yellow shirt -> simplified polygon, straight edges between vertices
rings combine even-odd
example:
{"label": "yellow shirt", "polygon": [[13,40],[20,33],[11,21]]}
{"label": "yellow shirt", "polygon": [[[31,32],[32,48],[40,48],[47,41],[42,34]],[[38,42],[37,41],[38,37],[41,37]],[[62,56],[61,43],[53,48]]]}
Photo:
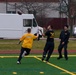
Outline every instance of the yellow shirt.
{"label": "yellow shirt", "polygon": [[27,48],[31,49],[32,48],[33,40],[34,39],[36,39],[38,37],[30,33],[27,33],[23,35],[20,39],[20,41],[23,41],[22,46],[23,48]]}

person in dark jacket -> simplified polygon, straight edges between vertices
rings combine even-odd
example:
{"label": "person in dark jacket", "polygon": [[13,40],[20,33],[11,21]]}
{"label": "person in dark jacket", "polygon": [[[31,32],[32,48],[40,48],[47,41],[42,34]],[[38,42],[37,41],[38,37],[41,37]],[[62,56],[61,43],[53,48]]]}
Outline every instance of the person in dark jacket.
{"label": "person in dark jacket", "polygon": [[[46,57],[46,62],[49,62],[50,57],[54,49],[54,32],[52,28],[52,26],[48,26],[47,29],[46,33],[43,35],[47,36],[46,44],[45,45],[42,58],[42,62]],[[46,56],[47,54],[47,58]]]}
{"label": "person in dark jacket", "polygon": [[64,47],[64,56],[66,60],[68,60],[68,56],[67,47],[69,40],[68,42],[70,35],[70,34],[68,30],[68,25],[66,25],[65,24],[64,29],[65,30],[61,31],[59,39],[60,39],[60,43],[58,49],[59,57],[57,58],[58,60],[62,58],[63,58],[62,55],[62,50]]}

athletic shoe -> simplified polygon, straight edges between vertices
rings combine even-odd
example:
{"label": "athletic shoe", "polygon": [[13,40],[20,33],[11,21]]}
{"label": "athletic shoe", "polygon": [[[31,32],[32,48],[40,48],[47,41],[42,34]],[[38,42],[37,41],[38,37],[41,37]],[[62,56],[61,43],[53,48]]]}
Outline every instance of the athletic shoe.
{"label": "athletic shoe", "polygon": [[62,58],[64,57],[59,57],[57,58],[58,60]]}
{"label": "athletic shoe", "polygon": [[44,58],[42,58],[42,61],[44,61]]}
{"label": "athletic shoe", "polygon": [[46,63],[50,62],[49,61],[49,59],[46,59]]}
{"label": "athletic shoe", "polygon": [[64,59],[68,60],[68,58],[66,58]]}
{"label": "athletic shoe", "polygon": [[17,64],[21,64],[21,62],[17,61]]}

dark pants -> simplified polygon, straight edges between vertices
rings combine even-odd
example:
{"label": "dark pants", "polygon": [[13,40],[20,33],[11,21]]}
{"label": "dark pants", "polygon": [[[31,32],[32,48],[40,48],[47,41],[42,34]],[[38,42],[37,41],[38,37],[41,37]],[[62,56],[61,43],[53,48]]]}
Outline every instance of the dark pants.
{"label": "dark pants", "polygon": [[[40,38],[42,38],[42,35],[39,34],[37,41],[38,40],[39,42]],[[33,34],[36,36],[37,36],[37,33]]]}
{"label": "dark pants", "polygon": [[42,36],[42,35],[39,34],[38,38],[38,42]]}
{"label": "dark pants", "polygon": [[54,49],[54,42],[47,42],[44,48],[43,57],[44,59],[46,57],[46,53],[47,55],[46,61],[49,61],[49,59]]}
{"label": "dark pants", "polygon": [[67,58],[68,58],[67,53],[68,55],[67,50],[67,44],[69,43],[64,44],[63,45],[61,41],[60,44],[58,48],[59,57],[62,57],[62,48],[64,48],[64,57]]}
{"label": "dark pants", "polygon": [[21,51],[18,59],[19,63],[24,55],[29,55],[31,49],[27,48],[25,48],[21,47]]}

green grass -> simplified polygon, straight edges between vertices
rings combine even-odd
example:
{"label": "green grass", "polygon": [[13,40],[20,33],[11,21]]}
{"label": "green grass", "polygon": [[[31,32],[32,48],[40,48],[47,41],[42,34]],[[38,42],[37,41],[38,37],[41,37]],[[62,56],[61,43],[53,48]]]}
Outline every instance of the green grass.
{"label": "green grass", "polygon": [[[68,50],[76,50],[76,40],[69,40],[68,46]],[[56,51],[58,47],[60,42],[59,41],[55,41],[55,49]]]}
{"label": "green grass", "polygon": [[[14,57],[13,57],[9,58],[11,57],[5,58],[7,57],[3,58],[0,58],[0,75],[72,75],[65,72],[62,70],[63,69],[68,71],[73,73],[74,72],[75,74],[73,75],[76,75],[76,60],[76,56],[72,57],[69,57],[69,59],[67,62],[64,58],[60,60],[57,60],[57,57],[51,57],[50,60],[50,64],[52,63],[54,66],[50,65],[35,58],[33,57],[29,57],[23,58],[21,62],[23,63],[19,65],[17,64],[16,63],[16,62],[18,58]],[[11,40],[7,39],[9,40],[0,39],[0,50],[20,50],[21,46],[21,44],[19,45],[17,44],[19,40]],[[32,50],[43,50],[44,46],[45,46],[46,40],[41,40],[39,41],[34,41]],[[68,46],[68,50],[76,50],[76,40],[70,40]],[[57,50],[58,49],[59,41],[57,40],[55,40],[55,48],[53,49]],[[55,30],[55,37],[59,37],[60,31],[61,30],[57,30],[56,32]],[[13,54],[10,56],[15,56],[14,55],[16,56],[17,54]],[[9,56],[11,55],[9,54],[5,54],[6,57],[8,55]],[[60,69],[56,67],[55,66],[57,66],[61,68],[62,68],[62,69]],[[40,74],[40,72],[44,72],[44,74]],[[13,72],[17,73],[18,74],[13,74]],[[3,55],[4,54],[0,54],[2,57]],[[33,54],[32,56],[34,56]]]}
{"label": "green grass", "polygon": [[57,30],[53,31],[55,32],[55,38],[59,38],[59,37],[61,30]]}
{"label": "green grass", "polygon": [[[0,50],[20,50],[21,46],[21,44],[19,45],[17,44],[19,40],[4,40],[0,39]],[[43,50],[46,42],[46,40],[42,40],[38,41],[34,41],[32,50]],[[76,50],[76,40],[70,40],[68,46],[68,50]],[[58,49],[59,41],[57,40],[55,40],[55,48],[53,49],[57,50]]]}
{"label": "green grass", "polygon": [[[13,72],[14,72],[18,73],[15,75],[72,75],[70,74],[69,74],[60,69],[60,70],[57,68],[47,64],[47,63],[41,61],[33,57],[29,57],[23,58],[21,62],[23,63],[21,64],[16,64],[17,58],[13,57],[12,58],[8,57],[9,58],[0,58],[0,74],[3,75],[14,75]],[[52,63],[53,64],[56,66],[60,67],[71,72],[76,72],[76,65],[75,67],[76,62],[75,64],[76,57],[69,57],[69,60],[67,61],[64,60],[66,59],[57,60],[56,57],[52,57],[50,60],[51,63],[50,64]],[[40,72],[44,72],[44,74],[40,74]]]}

